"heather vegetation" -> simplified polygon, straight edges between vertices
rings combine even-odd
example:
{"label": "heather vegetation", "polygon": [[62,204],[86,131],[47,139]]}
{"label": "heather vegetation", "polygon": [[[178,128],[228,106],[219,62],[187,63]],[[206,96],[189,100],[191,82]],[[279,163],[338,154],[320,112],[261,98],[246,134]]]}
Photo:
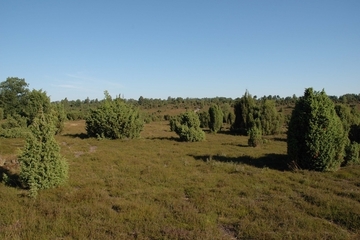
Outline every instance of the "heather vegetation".
{"label": "heather vegetation", "polygon": [[360,167],[359,163],[360,95],[349,94],[339,97],[327,96],[325,91],[317,92],[310,88],[305,90],[304,96],[281,98],[277,96],[254,97],[247,91],[238,99],[223,98],[195,99],[169,98],[165,100],[141,98],[137,100],[128,99],[118,96],[113,99],[106,91],[104,100],[84,100],[52,102],[42,90],[29,90],[24,79],[10,78],[0,85],[1,134],[0,143],[0,239],[358,239],[360,235]]}

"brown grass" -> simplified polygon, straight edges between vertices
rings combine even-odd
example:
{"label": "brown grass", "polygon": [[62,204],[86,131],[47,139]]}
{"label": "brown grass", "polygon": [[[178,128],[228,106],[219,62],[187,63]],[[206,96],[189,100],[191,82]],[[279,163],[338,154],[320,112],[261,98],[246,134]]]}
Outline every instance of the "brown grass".
{"label": "brown grass", "polygon": [[[344,168],[334,173],[322,173],[288,169],[285,135],[270,136],[268,143],[258,148],[247,147],[247,137],[230,135],[227,131],[217,134],[206,133],[206,141],[195,143],[179,142],[177,136],[169,130],[168,123],[164,121],[146,124],[140,139],[132,140],[99,140],[86,138],[83,121],[67,122],[63,135],[57,137],[64,157],[68,160],[70,167],[70,177],[67,185],[54,189],[40,191],[36,199],[27,198],[27,190],[0,184],[0,239],[262,239],[358,239],[360,235],[360,167],[356,166]],[[16,156],[17,149],[23,144],[23,140],[11,139],[1,139],[1,156]]]}

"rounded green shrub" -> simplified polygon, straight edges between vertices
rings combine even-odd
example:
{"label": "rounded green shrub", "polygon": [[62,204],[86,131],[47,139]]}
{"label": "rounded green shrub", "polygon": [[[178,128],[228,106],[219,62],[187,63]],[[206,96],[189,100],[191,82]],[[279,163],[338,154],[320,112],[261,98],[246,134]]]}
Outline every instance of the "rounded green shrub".
{"label": "rounded green shrub", "polygon": [[312,87],[305,90],[304,96],[299,98],[292,113],[288,128],[287,139],[287,150],[289,158],[301,168],[319,171],[333,171],[339,168],[344,159],[345,153],[345,146],[347,142],[347,135],[344,130],[342,123],[335,111],[334,104],[326,94],[324,90],[320,92],[313,91]]}
{"label": "rounded green shrub", "polygon": [[249,138],[248,141],[248,145],[251,147],[256,147],[262,144],[263,142],[262,137],[262,133],[261,129],[257,127],[255,125],[249,129],[248,134]]}
{"label": "rounded green shrub", "polygon": [[114,139],[124,139],[128,138],[131,139],[140,137],[140,134],[143,129],[144,122],[141,117],[138,109],[133,105],[125,103],[122,99],[118,99],[112,100],[110,96],[106,94],[106,98],[102,104],[96,109],[91,109],[90,113],[86,119],[86,130],[89,137],[103,138]]}
{"label": "rounded green shrub", "polygon": [[195,113],[190,111],[179,115],[176,122],[175,123],[175,130],[174,128],[175,133],[179,136],[181,141],[194,142],[201,141],[205,140],[205,135],[204,131],[200,128],[200,121],[198,115]]}

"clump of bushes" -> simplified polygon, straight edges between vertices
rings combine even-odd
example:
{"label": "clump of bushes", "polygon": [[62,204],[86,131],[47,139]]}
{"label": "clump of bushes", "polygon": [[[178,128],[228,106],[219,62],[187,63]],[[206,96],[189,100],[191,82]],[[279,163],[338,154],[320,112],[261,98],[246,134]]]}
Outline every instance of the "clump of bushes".
{"label": "clump of bushes", "polygon": [[260,129],[263,135],[270,135],[275,134],[280,132],[283,124],[283,115],[276,110],[275,101],[267,99],[261,100],[257,100],[250,95],[248,91],[246,91],[243,97],[242,97],[235,103],[234,108],[235,116],[235,120],[231,127],[231,131],[243,135],[247,135],[250,129],[255,126]]}
{"label": "clump of bushes", "polygon": [[[50,99],[47,95],[45,91],[32,89],[32,92],[25,88],[21,90],[22,94],[18,93],[19,89],[19,86],[28,86],[23,79],[11,78],[0,84],[0,98],[2,100],[0,104],[4,105],[6,112],[6,118],[1,125],[0,130],[0,136],[2,137],[11,138],[26,137],[27,132],[29,132],[28,128],[33,122],[37,115],[41,112],[44,114],[51,116],[51,120],[53,121],[55,129],[55,134],[58,134],[62,132],[66,118],[63,105],[59,103],[51,103]],[[21,101],[14,105],[17,94]],[[4,116],[0,116],[1,120]],[[2,85],[3,89],[1,89]]]}
{"label": "clump of bushes", "polygon": [[192,142],[202,141],[205,140],[205,135],[204,131],[200,128],[200,122],[199,118],[197,114],[191,111],[181,114],[176,117],[171,119],[170,122],[170,129],[175,131],[175,133],[179,136],[181,141]]}
{"label": "clump of bushes", "polygon": [[143,129],[144,122],[141,117],[138,109],[134,105],[125,103],[122,99],[118,98],[113,100],[105,90],[105,99],[103,103],[96,109],[91,109],[90,113],[86,119],[86,130],[89,137],[103,138],[114,139],[122,139],[129,138],[131,139],[140,137],[140,134]]}

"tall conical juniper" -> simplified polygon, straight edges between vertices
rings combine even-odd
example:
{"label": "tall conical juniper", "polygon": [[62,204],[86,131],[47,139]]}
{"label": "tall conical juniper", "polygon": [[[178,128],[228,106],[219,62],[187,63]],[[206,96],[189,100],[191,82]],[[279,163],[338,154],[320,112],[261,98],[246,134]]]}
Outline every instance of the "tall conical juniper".
{"label": "tall conical juniper", "polygon": [[68,165],[64,158],[60,155],[60,148],[54,137],[55,133],[55,128],[53,124],[53,116],[49,114],[45,114],[41,112],[34,120],[30,128],[30,132],[28,136],[24,147],[21,153],[18,157],[21,165],[20,180],[24,186],[30,189],[30,196],[35,197],[39,189],[46,189],[58,186],[66,182],[68,175]]}
{"label": "tall conical juniper", "polygon": [[333,171],[338,169],[344,160],[345,151],[345,146],[347,141],[347,137],[340,120],[335,111],[334,104],[326,94],[324,90],[320,92],[313,91],[312,87],[305,90],[304,96],[299,98],[292,113],[288,128],[287,141],[287,151],[289,157],[299,168],[320,171]]}

